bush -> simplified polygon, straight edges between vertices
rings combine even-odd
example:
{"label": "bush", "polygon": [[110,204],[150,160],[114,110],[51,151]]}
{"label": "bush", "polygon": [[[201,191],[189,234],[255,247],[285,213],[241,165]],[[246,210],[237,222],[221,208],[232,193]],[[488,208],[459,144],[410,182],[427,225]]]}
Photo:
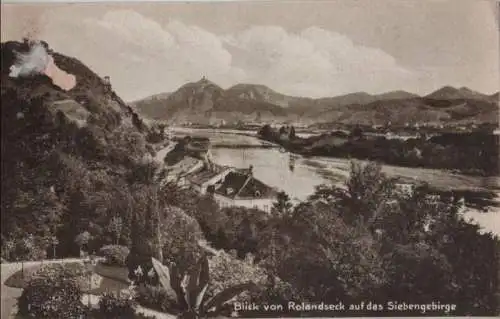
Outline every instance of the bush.
{"label": "bush", "polygon": [[25,288],[32,279],[39,278],[51,280],[54,279],[71,279],[75,281],[81,289],[85,291],[90,289],[93,287],[89,287],[89,277],[93,276],[91,284],[93,286],[97,286],[100,278],[99,276],[93,274],[91,270],[81,263],[74,262],[76,263],[56,264],[50,264],[39,266],[38,265],[26,268],[15,273],[4,282],[6,286],[18,288]]}
{"label": "bush", "polygon": [[113,319],[131,319],[136,318],[135,309],[135,302],[131,297],[120,295],[111,294],[107,293],[102,296],[99,302],[99,312],[104,318]]}
{"label": "bush", "polygon": [[[140,283],[147,282],[150,276],[145,275],[152,269],[151,254],[147,254],[142,251],[137,251],[133,250],[131,254],[127,258],[127,265],[128,279],[135,282],[136,284]],[[136,272],[140,266],[140,268],[143,272],[142,276],[136,276]]]}
{"label": "bush", "polygon": [[114,266],[118,266],[122,267],[126,265],[126,260],[128,255],[130,251],[129,251],[128,247],[119,245],[106,245],[101,248],[99,252],[101,256],[105,258],[104,264]]}
{"label": "bush", "polygon": [[[210,273],[211,283],[208,288],[206,293],[209,298],[219,293],[225,289],[241,284],[245,282],[251,281],[260,286],[266,283],[267,279],[267,275],[264,269],[252,264],[250,260],[239,260],[225,252],[221,251],[217,254],[209,259]],[[250,296],[250,292],[245,292],[237,296],[239,302],[249,301]]]}
{"label": "bush", "polygon": [[90,274],[91,270],[81,263],[76,262],[72,263],[68,263],[64,264],[55,263],[46,265],[42,267],[37,271],[35,272],[33,276],[36,277],[55,278],[59,277],[64,278],[74,278],[86,276]]}
{"label": "bush", "polygon": [[201,254],[201,250],[198,244],[199,241],[203,239],[203,234],[197,220],[185,213],[182,209],[171,206],[167,206],[164,211],[165,217],[162,227],[162,234],[163,254],[166,261],[174,262],[182,269],[188,269],[195,264]]}
{"label": "bush", "polygon": [[164,288],[150,285],[139,285],[136,290],[136,301],[143,306],[149,308],[163,312],[167,312],[176,314],[180,312],[181,310],[178,305],[176,300],[171,300],[167,292]]}
{"label": "bush", "polygon": [[38,260],[47,258],[46,250],[47,246],[43,238],[30,235],[16,240],[8,240],[2,241],[2,254],[5,259],[10,261],[31,260]]}
{"label": "bush", "polygon": [[66,278],[59,276],[53,277],[43,277],[35,278],[29,282],[27,286],[23,291],[18,300],[19,314],[26,317],[31,317],[41,319],[57,319],[78,318],[86,312],[86,307],[81,303],[82,291],[76,282],[71,278]]}
{"label": "bush", "polygon": [[[31,276],[34,278],[53,278],[70,279],[74,280],[78,287],[84,291],[90,290],[93,287],[98,285],[100,277],[93,274],[92,270],[85,265],[84,264],[75,262],[76,263],[56,264],[51,264],[44,266],[37,271]],[[92,281],[89,282],[90,277],[92,277]]]}

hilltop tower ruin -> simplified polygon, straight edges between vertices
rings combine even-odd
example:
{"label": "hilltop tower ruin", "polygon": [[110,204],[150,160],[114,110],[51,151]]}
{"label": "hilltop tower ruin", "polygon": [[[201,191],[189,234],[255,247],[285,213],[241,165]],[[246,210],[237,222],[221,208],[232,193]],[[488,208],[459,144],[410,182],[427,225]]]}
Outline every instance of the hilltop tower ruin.
{"label": "hilltop tower ruin", "polygon": [[106,94],[111,92],[112,90],[110,78],[109,76],[104,76],[103,81],[103,83],[105,91]]}

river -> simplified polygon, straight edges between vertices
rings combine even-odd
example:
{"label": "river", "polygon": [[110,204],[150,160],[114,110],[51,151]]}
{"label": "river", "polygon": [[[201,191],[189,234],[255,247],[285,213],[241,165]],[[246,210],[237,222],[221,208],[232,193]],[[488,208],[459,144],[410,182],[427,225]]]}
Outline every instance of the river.
{"label": "river", "polygon": [[[241,168],[248,168],[251,164],[256,177],[271,186],[283,190],[296,200],[303,200],[313,193],[316,185],[333,183],[338,184],[344,183],[349,173],[350,164],[349,159],[324,157],[304,157],[283,152],[280,148],[267,142],[257,139],[254,132],[248,131],[174,128],[170,131],[173,136],[201,136],[210,138],[212,145],[212,155],[215,163]],[[463,189],[495,191],[500,196],[498,185],[500,185],[500,177],[478,177],[451,173],[444,170],[403,167],[388,165],[383,165],[381,170],[389,176],[398,178],[404,182],[426,182],[433,186],[443,189]],[[491,208],[488,213],[470,211],[467,217],[472,218],[480,224],[485,231],[492,231],[500,236],[500,208]]]}

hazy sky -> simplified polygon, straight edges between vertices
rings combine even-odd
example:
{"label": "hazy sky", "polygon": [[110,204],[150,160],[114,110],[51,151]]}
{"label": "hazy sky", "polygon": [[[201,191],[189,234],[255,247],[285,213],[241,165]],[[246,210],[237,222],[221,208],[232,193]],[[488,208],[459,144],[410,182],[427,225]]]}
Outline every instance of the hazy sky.
{"label": "hazy sky", "polygon": [[335,1],[310,1],[187,3],[95,4],[2,4],[1,19],[1,41],[19,39],[28,33],[47,42],[54,50],[78,58],[102,76],[109,75],[117,92],[127,100],[134,100],[151,94],[172,91],[189,81],[195,81],[204,76],[225,88],[237,83],[253,83],[264,84],[283,93],[314,97],[329,96],[359,91],[378,93],[397,89],[426,94],[444,85],[465,86],[487,93],[497,92],[499,88],[499,31],[496,5],[494,1],[426,0],[339,0]]}

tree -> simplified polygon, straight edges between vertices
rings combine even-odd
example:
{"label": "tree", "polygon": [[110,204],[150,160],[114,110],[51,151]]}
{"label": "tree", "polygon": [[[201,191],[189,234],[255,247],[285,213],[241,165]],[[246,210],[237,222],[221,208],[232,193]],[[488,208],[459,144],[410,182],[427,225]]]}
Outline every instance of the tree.
{"label": "tree", "polygon": [[289,139],[294,139],[296,136],[296,134],[294,126],[291,126],[289,132]]}
{"label": "tree", "polygon": [[282,218],[269,223],[269,228],[260,236],[261,240],[258,251],[258,259],[272,274],[291,284],[307,300],[316,301],[333,302],[338,299],[348,301],[366,298],[371,298],[384,282],[384,273],[374,240],[366,229],[350,226],[343,221],[340,211],[335,207],[326,203],[318,202],[301,203],[294,209],[291,216]]}
{"label": "tree", "polygon": [[358,126],[356,126],[351,132],[349,136],[350,138],[358,140],[363,138],[363,130]]}
{"label": "tree", "polygon": [[128,257],[126,258],[126,262],[129,273],[129,279],[133,281],[139,281],[142,279],[135,274],[138,267],[145,269],[151,268],[150,260],[153,255],[153,249],[148,234],[144,232],[145,226],[145,220],[140,218],[139,213],[135,212],[133,215],[131,225],[131,248]]}
{"label": "tree", "polygon": [[16,238],[12,253],[12,254],[15,259],[24,261],[25,260],[36,260],[41,259],[46,257],[45,246],[47,245],[38,243],[39,239],[32,234],[28,234],[23,237]]}
{"label": "tree", "polygon": [[271,140],[273,139],[274,131],[269,124],[266,124],[259,130],[258,135],[262,138],[267,140]]}
{"label": "tree", "polygon": [[428,303],[439,298],[442,302],[453,303],[454,287],[456,287],[456,283],[453,277],[452,267],[446,257],[434,247],[422,242],[416,242],[405,245],[395,245],[394,249],[384,256],[384,266],[388,273],[390,280],[387,293],[388,297],[396,301],[411,300],[416,303]]}
{"label": "tree", "polygon": [[183,270],[189,269],[196,261],[201,253],[201,249],[197,243],[204,238],[201,229],[196,219],[188,215],[179,207],[168,206],[162,209],[162,214],[160,232],[162,256],[165,256],[165,262],[174,262]]}
{"label": "tree", "polygon": [[286,133],[287,131],[287,127],[284,125],[280,127],[278,131],[279,135],[282,135]]}
{"label": "tree", "polygon": [[123,227],[123,221],[121,217],[117,216],[113,216],[110,221],[108,225],[108,228],[110,232],[114,235],[115,243],[117,245],[118,245]]}
{"label": "tree", "polygon": [[75,237],[75,242],[78,246],[80,250],[88,244],[91,238],[91,236],[89,232],[88,231],[84,231]]}
{"label": "tree", "polygon": [[317,188],[315,193],[309,197],[309,200],[319,200],[334,205],[342,212],[342,216],[346,222],[353,225],[358,224],[370,227],[377,219],[381,213],[390,209],[390,203],[394,199],[395,180],[386,177],[382,170],[381,165],[376,163],[369,163],[365,165],[352,161],[351,164],[351,173],[344,187],[322,185]]}
{"label": "tree", "polygon": [[157,177],[157,173],[159,169],[159,165],[153,160],[149,157],[144,156],[141,160],[136,161],[133,168],[129,173],[127,177],[129,183],[134,184],[134,183],[141,184],[150,185],[154,183],[158,182],[156,178]]}
{"label": "tree", "polygon": [[277,201],[273,203],[273,207],[272,209],[273,213],[280,215],[280,216],[289,215],[291,211],[293,206],[287,193],[283,191],[282,191],[277,194]]}

